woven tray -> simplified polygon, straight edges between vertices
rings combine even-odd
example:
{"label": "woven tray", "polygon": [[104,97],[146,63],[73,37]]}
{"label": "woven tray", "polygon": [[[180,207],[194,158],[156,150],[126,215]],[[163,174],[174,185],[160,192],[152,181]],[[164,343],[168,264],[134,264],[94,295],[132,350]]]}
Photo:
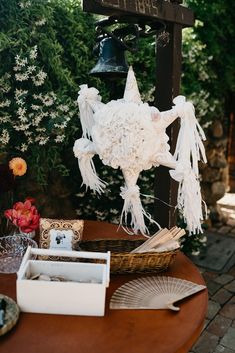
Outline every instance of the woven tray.
{"label": "woven tray", "polygon": [[142,253],[143,254],[131,253],[129,252],[141,245],[145,240],[136,240],[114,239],[98,239],[96,240],[85,240],[80,243],[80,248],[85,251],[95,251],[102,252],[111,251],[111,260],[110,269],[111,273],[115,274],[134,273],[157,273],[166,270],[174,261],[177,253],[180,250],[176,250],[158,253],[154,252]]}

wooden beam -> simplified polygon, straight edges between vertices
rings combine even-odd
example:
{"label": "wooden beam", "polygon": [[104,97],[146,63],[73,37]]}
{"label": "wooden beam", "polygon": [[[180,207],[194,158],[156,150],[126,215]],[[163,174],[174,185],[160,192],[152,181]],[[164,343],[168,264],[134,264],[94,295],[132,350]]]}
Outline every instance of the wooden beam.
{"label": "wooden beam", "polygon": [[83,11],[99,14],[110,16],[135,15],[144,17],[154,19],[177,23],[182,25],[185,27],[189,26],[193,26],[194,22],[194,15],[193,11],[186,7],[182,6],[176,2],[171,2],[164,0],[83,0]]}
{"label": "wooden beam", "polygon": [[[158,48],[157,51],[156,87],[155,106],[161,111],[167,110],[172,108],[172,99],[179,94],[180,88],[181,66],[182,25],[170,23],[168,23],[166,31],[168,31],[170,35],[170,40],[167,46]],[[170,177],[168,168],[161,166],[157,168],[156,167],[154,189],[155,197],[173,206],[177,205],[177,192],[178,184]],[[155,207],[154,216],[157,221],[163,227],[170,227],[176,224],[176,213],[174,209],[165,205],[157,199],[155,202]],[[170,139],[171,149],[171,153],[174,153],[179,128],[177,120],[167,128],[167,133]]]}

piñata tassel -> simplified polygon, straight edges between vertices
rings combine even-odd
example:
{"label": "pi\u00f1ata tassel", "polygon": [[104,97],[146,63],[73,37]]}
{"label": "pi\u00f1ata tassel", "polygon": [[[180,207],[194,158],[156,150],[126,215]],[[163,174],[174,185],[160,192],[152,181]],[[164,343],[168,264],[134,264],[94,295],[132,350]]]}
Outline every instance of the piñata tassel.
{"label": "pi\u00f1ata tassel", "polygon": [[101,194],[106,186],[106,183],[99,178],[96,172],[94,164],[92,159],[95,154],[93,147],[93,143],[89,140],[85,138],[82,138],[75,141],[74,147],[73,149],[75,157],[78,158],[78,163],[81,174],[83,180],[83,184],[85,184],[87,188],[89,187],[90,189],[99,194]]}
{"label": "pi\u00f1ata tassel", "polygon": [[91,131],[94,124],[93,114],[97,106],[102,104],[101,102],[101,98],[98,90],[94,88],[90,88],[89,89],[87,85],[82,85],[81,84],[80,89],[77,101],[79,106],[80,116],[81,123],[83,132],[83,137],[87,137],[90,138],[91,136]]}
{"label": "pi\u00f1ata tassel", "polygon": [[180,212],[183,217],[184,222],[187,224],[187,228],[190,234],[196,234],[202,232],[201,222],[203,221],[202,202],[200,186],[199,180],[195,175],[191,167],[189,170],[185,169],[183,175],[180,171],[179,175],[177,169],[170,171],[172,178],[179,182],[178,194],[177,201],[177,206]]}
{"label": "pi\u00f1ata tassel", "polygon": [[[149,231],[145,223],[145,218],[147,218],[150,222],[156,224],[160,230],[161,229],[160,225],[152,219],[151,215],[146,212],[143,207],[140,198],[140,190],[137,184],[128,187],[127,184],[123,187],[121,187],[121,192],[120,194],[124,201],[123,209],[121,214],[120,223],[125,231],[129,234],[138,234],[138,232],[142,233],[143,235],[148,237]],[[130,215],[130,225],[133,231],[133,233],[128,230],[127,227],[123,226],[128,224],[128,215]]]}
{"label": "pi\u00f1ata tassel", "polygon": [[200,191],[199,172],[198,163],[201,158],[206,164],[206,158],[205,149],[202,141],[206,139],[204,133],[195,116],[195,112],[193,104],[185,101],[185,97],[181,96],[177,96],[173,101],[179,117],[181,118],[181,125],[178,137],[174,156],[176,160],[177,165],[176,169],[170,171],[171,177],[180,183],[178,191],[178,203],[177,205],[179,210],[182,214],[185,222],[190,233],[195,233],[202,232],[201,223],[203,219],[201,189]]}

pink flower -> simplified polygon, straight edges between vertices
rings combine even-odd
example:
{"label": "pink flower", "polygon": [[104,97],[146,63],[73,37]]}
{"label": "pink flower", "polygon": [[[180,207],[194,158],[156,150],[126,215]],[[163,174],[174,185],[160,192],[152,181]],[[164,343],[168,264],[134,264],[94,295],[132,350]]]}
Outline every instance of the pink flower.
{"label": "pink flower", "polygon": [[25,201],[29,200],[33,206],[34,203],[35,205],[35,198],[31,197],[27,197],[25,200]]}
{"label": "pink flower", "polygon": [[39,224],[40,216],[35,206],[33,206],[31,202],[28,198],[25,202],[18,202],[14,204],[12,209],[9,209],[4,212],[5,216],[15,225],[20,228],[21,231],[25,233],[29,233],[38,228]]}

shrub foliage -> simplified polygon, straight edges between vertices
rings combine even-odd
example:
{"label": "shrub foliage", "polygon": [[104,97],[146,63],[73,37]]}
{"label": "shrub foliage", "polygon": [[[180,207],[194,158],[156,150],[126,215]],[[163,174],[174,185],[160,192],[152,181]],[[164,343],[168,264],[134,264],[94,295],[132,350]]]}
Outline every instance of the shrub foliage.
{"label": "shrub foliage", "polygon": [[[81,179],[72,150],[73,141],[81,136],[81,132],[76,101],[79,85],[85,83],[96,86],[106,100],[110,99],[110,93],[119,97],[123,94],[124,82],[122,81],[115,87],[90,77],[89,72],[96,62],[93,52],[95,40],[95,17],[82,12],[79,1],[73,0],[1,0],[0,5],[0,140],[0,152],[23,156],[27,160],[29,167],[28,179],[37,179],[39,185],[43,185],[45,194],[51,186],[51,176],[62,179],[69,186],[78,216],[88,219],[98,219],[118,222],[122,202],[119,192],[123,179],[120,171],[103,166],[99,160],[95,161],[99,175],[108,182],[109,186],[103,196],[98,199],[90,192],[85,193],[84,187],[80,189]],[[213,119],[222,116],[225,104],[234,91],[234,58],[231,54],[231,49],[234,45],[234,41],[225,41],[234,35],[233,17],[235,12],[230,11],[231,2],[218,0],[211,3],[204,0],[187,0],[187,4],[194,9],[199,18],[194,29],[185,29],[183,35],[183,61],[182,92],[195,103],[197,115],[205,127],[209,125]],[[140,40],[138,54],[128,54],[129,63],[134,65],[141,93],[145,101],[153,101],[155,81],[154,77],[155,65],[155,47],[154,38]],[[153,194],[154,171],[144,172],[139,181],[143,194]],[[152,213],[153,199],[143,198],[144,206]],[[198,238],[190,240],[194,248],[198,248]],[[226,19],[227,27],[221,23],[222,18]],[[223,80],[219,79],[223,74]]]}

